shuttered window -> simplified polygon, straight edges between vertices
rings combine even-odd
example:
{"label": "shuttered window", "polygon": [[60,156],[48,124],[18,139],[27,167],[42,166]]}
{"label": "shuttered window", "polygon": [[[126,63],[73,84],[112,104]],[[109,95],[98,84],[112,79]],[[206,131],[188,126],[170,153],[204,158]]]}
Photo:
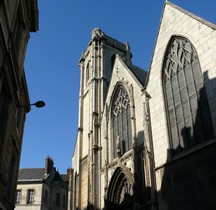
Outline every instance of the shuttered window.
{"label": "shuttered window", "polygon": [[35,193],[34,189],[29,189],[27,193],[27,204],[33,204],[34,203],[34,199]]}
{"label": "shuttered window", "polygon": [[169,132],[170,142],[170,147],[174,155],[197,145],[210,139],[213,135],[213,128],[208,103],[200,66],[198,56],[194,47],[187,39],[180,37],[175,37],[170,42],[164,59],[163,72],[163,86]]}

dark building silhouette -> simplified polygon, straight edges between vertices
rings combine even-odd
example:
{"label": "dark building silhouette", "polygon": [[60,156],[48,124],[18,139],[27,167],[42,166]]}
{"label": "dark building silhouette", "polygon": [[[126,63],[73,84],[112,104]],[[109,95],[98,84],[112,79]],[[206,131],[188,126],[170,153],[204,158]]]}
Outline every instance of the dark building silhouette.
{"label": "dark building silhouette", "polygon": [[16,184],[18,176],[18,172],[22,143],[23,132],[26,113],[30,110],[29,104],[30,104],[24,69],[24,64],[26,49],[30,35],[30,32],[36,32],[38,29],[38,11],[37,0],[1,0],[0,3],[0,210],[9,210],[14,209],[15,203]]}

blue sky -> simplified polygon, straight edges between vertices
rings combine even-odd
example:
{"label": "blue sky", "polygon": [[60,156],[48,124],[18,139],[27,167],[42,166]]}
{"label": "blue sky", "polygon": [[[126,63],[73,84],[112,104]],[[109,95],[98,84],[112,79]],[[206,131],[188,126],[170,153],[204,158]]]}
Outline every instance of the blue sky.
{"label": "blue sky", "polygon": [[[39,168],[44,167],[46,155],[48,155],[52,157],[58,170],[62,173],[66,173],[67,168],[72,166],[71,160],[73,153],[77,133],[78,119],[79,71],[78,63],[81,54],[86,48],[91,37],[91,33],[94,28],[99,27],[108,35],[124,43],[128,41],[130,44],[133,56],[132,60],[134,64],[148,71],[163,8],[164,0],[111,0],[107,1],[95,0],[61,0],[61,2],[56,0],[38,0],[39,14],[39,32],[31,34],[27,50],[25,64],[25,68],[30,100],[33,103],[38,100],[44,100],[46,104],[45,108],[39,109],[33,107],[26,117],[26,121],[22,149],[20,168]],[[211,22],[216,24],[216,15],[215,11],[216,5],[216,0],[172,0],[173,3]]]}

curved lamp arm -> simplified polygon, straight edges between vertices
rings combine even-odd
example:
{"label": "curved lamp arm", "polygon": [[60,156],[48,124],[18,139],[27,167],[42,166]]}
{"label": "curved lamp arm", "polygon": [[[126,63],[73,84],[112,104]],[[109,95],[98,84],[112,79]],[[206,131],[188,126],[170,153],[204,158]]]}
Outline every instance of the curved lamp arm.
{"label": "curved lamp arm", "polygon": [[37,108],[41,108],[45,106],[45,102],[43,101],[38,101],[32,104],[29,105],[31,106],[33,105],[36,106]]}
{"label": "curved lamp arm", "polygon": [[43,101],[39,101],[35,102],[35,103],[22,106],[20,107],[27,107],[34,106],[38,108],[41,108],[45,106],[45,102]]}

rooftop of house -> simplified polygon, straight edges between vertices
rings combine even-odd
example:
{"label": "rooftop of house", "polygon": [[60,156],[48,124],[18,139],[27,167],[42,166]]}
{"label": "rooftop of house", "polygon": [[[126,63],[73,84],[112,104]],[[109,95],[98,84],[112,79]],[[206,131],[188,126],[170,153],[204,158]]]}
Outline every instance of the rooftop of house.
{"label": "rooftop of house", "polygon": [[52,159],[48,156],[45,161],[45,168],[27,168],[19,169],[18,183],[21,182],[41,182],[46,180],[47,181],[58,181],[67,182],[68,180],[68,174],[60,174],[56,168],[54,167],[54,163]]}

